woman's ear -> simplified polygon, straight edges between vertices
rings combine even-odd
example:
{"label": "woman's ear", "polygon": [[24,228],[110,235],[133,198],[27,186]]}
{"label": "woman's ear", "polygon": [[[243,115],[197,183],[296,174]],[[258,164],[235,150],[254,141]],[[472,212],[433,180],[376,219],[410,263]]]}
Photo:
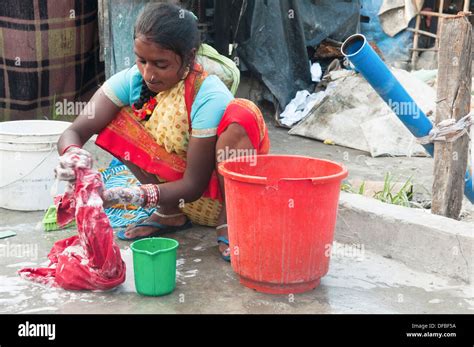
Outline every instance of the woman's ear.
{"label": "woman's ear", "polygon": [[191,70],[193,69],[196,56],[196,52],[197,52],[196,48],[193,48],[190,52],[187,57],[186,64],[183,64],[181,69],[180,70],[181,75],[181,79],[185,79],[190,71]]}
{"label": "woman's ear", "polygon": [[[193,48],[189,54],[189,64],[192,65],[196,58],[197,49],[195,48]],[[192,67],[191,65],[190,67]]]}

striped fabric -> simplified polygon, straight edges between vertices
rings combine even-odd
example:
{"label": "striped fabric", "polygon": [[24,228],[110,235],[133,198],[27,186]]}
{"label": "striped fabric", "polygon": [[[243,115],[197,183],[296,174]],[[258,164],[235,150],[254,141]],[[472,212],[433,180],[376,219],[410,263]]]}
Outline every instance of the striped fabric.
{"label": "striped fabric", "polygon": [[[77,106],[73,107],[66,101],[87,101],[104,79],[104,66],[99,61],[99,46],[97,24],[97,1],[79,0],[1,0],[0,13],[0,121],[22,119],[56,119],[71,120],[75,118]],[[62,115],[54,114],[58,109],[56,102],[60,102],[69,107],[68,112],[60,111]]]}
{"label": "striped fabric", "polygon": [[[110,167],[100,172],[106,189],[117,187],[131,187],[140,185],[140,183],[124,164],[116,165],[118,161],[113,161]],[[119,228],[128,226],[129,224],[133,224],[151,215],[156,209],[145,209],[141,208],[128,210],[119,208],[107,208],[105,211],[113,228]]]}

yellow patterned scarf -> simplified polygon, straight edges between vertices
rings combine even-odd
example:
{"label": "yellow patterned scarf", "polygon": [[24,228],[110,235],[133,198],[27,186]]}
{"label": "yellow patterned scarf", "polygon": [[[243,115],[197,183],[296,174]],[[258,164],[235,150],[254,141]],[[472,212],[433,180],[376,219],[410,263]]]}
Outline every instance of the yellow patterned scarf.
{"label": "yellow patterned scarf", "polygon": [[189,140],[189,126],[188,117],[185,100],[185,85],[183,79],[177,85],[170,89],[159,93],[155,98],[157,100],[157,104],[151,116],[144,126],[154,138],[159,145],[164,147],[168,153],[175,153],[181,157],[185,158]]}

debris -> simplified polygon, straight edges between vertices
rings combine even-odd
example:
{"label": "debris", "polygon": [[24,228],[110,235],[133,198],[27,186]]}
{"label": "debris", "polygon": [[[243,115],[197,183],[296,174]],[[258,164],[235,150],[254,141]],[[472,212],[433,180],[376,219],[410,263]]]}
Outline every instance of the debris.
{"label": "debris", "polygon": [[334,81],[339,79],[342,78],[355,75],[356,74],[355,71],[351,70],[342,69],[340,70],[332,71],[327,74],[324,78],[329,81]]}
{"label": "debris", "polygon": [[8,238],[9,237],[15,236],[18,235],[14,232],[12,231],[0,231],[0,239]]}
{"label": "debris", "polygon": [[437,77],[438,71],[437,69],[429,70],[422,69],[420,70],[412,71],[411,74],[425,83],[431,87],[436,88]]}
{"label": "debris", "polygon": [[316,62],[311,65],[311,70],[310,68],[311,73],[311,77],[313,82],[319,82],[321,81],[322,73],[322,69],[320,64]]}
{"label": "debris", "polygon": [[298,122],[306,116],[313,108],[317,104],[322,101],[326,94],[327,93],[323,91],[316,93],[311,94],[306,90],[298,91],[295,97],[286,107],[284,111],[281,115],[281,123],[287,126],[291,126]]}
{"label": "debris", "polygon": [[404,30],[408,27],[411,20],[418,13],[422,6],[424,1],[422,0],[411,1],[399,0],[384,0],[379,10],[378,16],[382,27],[385,33],[392,37]]}
{"label": "debris", "polygon": [[318,60],[336,58],[342,58],[343,56],[340,50],[340,44],[338,44],[324,40],[319,46],[316,51],[314,55],[314,58]]}
{"label": "debris", "polygon": [[[288,134],[304,136],[322,141],[330,139],[339,145],[357,149],[368,152],[374,157],[387,155],[392,156],[426,156],[426,152],[422,146],[416,143],[414,136],[407,130],[391,110],[362,76],[346,70],[332,71],[326,79],[337,78],[330,82],[326,91],[326,97],[319,103],[313,107],[310,113],[297,125]],[[436,107],[436,94],[433,89],[405,70],[393,69],[395,76],[413,97],[419,106],[426,114],[430,114]]]}
{"label": "debris", "polygon": [[338,59],[334,59],[328,66],[326,69],[325,74],[326,75],[333,71],[337,71],[342,70],[342,67],[340,62]]}

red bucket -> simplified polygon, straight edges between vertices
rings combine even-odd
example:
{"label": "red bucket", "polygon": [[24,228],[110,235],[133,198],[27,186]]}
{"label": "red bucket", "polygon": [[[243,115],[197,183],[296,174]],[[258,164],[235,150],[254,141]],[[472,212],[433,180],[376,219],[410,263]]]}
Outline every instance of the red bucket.
{"label": "red bucket", "polygon": [[240,281],[243,285],[261,292],[276,294],[300,293],[314,289],[319,285],[321,277],[328,273],[330,251],[333,240],[341,182],[349,174],[344,166],[331,161],[302,156],[262,155],[254,157],[238,157],[219,164],[219,171],[225,178],[225,193],[232,267],[240,277]]}

